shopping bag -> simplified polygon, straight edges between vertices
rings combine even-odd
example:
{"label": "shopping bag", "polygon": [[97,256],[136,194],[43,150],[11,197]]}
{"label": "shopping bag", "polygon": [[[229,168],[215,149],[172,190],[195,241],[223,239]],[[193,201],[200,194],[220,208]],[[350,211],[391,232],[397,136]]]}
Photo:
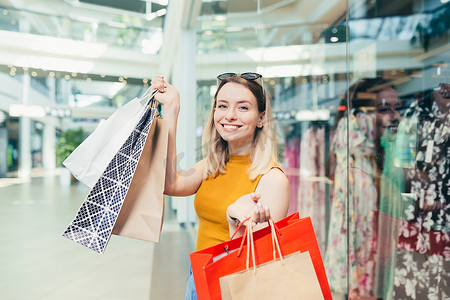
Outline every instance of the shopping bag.
{"label": "shopping bag", "polygon": [[[273,221],[269,219],[273,244],[273,249],[268,249],[274,256],[272,261],[256,266],[255,246],[252,237],[251,226],[246,229],[248,242],[247,253],[247,264],[246,270],[220,278],[221,294],[223,300],[270,300],[277,299],[294,300],[298,299],[319,300],[324,299],[314,268],[309,252],[296,252],[290,255],[284,256],[278,242],[278,237],[273,225]],[[250,257],[252,257],[253,264],[253,268],[249,268]]]}
{"label": "shopping bag", "polygon": [[98,126],[68,157],[63,163],[77,179],[91,188],[93,188],[105,169],[135,128],[145,111],[145,106],[141,103],[153,97],[157,90],[151,93],[148,89],[141,98],[135,98],[117,110],[103,123]]}
{"label": "shopping bag", "polygon": [[[208,299],[212,300],[221,299],[220,282],[220,277],[232,274],[246,269],[246,257],[236,255],[242,241],[241,237],[214,246],[191,253],[190,257],[198,298],[199,300]],[[313,226],[309,217],[299,219],[299,214],[297,212],[275,223],[280,233],[279,242],[284,255],[288,255],[299,251],[304,252],[308,251],[311,257],[316,275],[319,282],[324,299],[331,300],[332,298],[322,259],[314,232]],[[258,259],[256,265],[263,264],[274,259],[267,249],[272,249],[272,241],[270,233],[270,228],[267,227],[255,232],[253,236]]]}
{"label": "shopping bag", "polygon": [[[62,235],[77,242],[99,253],[103,253],[108,242],[114,226],[129,189],[136,169],[145,145],[157,111],[147,103],[145,112],[134,130],[111,161],[81,206],[75,218]],[[151,103],[156,103],[153,99]]]}
{"label": "shopping bag", "polygon": [[113,229],[112,234],[134,238],[154,242],[159,242],[160,235],[162,227],[164,212],[164,195],[165,169],[165,163],[167,155],[168,133],[168,125],[165,119],[156,118],[153,123],[148,136],[137,167],[127,194]]}

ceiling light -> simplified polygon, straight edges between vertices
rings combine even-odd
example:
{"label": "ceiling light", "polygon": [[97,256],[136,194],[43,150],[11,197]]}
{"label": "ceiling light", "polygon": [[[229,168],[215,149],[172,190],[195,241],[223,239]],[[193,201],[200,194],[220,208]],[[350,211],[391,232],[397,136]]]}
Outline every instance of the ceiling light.
{"label": "ceiling light", "polygon": [[12,104],[9,107],[9,115],[13,117],[43,117],[47,114],[43,106],[36,105]]}
{"label": "ceiling light", "polygon": [[31,76],[36,77],[37,77],[37,72],[36,71],[32,71],[31,74]]}
{"label": "ceiling light", "polygon": [[166,9],[163,9],[156,11],[156,16],[160,17],[161,16],[166,15],[167,11]]}
{"label": "ceiling light", "polygon": [[122,23],[111,21],[107,23],[109,26],[119,28],[126,29],[127,27],[127,25]]}
{"label": "ceiling light", "polygon": [[68,75],[65,75],[64,77],[66,80],[70,80],[70,75],[66,74]]}
{"label": "ceiling light", "polygon": [[336,37],[334,36],[330,38],[330,41],[334,43],[334,42],[338,42],[339,41],[338,37]]}
{"label": "ceiling light", "polygon": [[217,21],[222,21],[226,20],[226,16],[216,16],[213,18]]}
{"label": "ceiling light", "polygon": [[151,2],[161,5],[166,6],[168,5],[168,0],[152,0]]}
{"label": "ceiling light", "polygon": [[49,77],[53,77],[51,78],[55,77],[55,73],[54,72],[50,72],[49,75]]}
{"label": "ceiling light", "polygon": [[243,28],[241,27],[227,27],[226,30],[228,32],[238,32],[243,31]]}
{"label": "ceiling light", "polygon": [[297,112],[295,116],[296,120],[299,121],[310,121],[325,120],[329,120],[330,118],[330,111],[326,109],[323,109],[319,110],[302,110]]}

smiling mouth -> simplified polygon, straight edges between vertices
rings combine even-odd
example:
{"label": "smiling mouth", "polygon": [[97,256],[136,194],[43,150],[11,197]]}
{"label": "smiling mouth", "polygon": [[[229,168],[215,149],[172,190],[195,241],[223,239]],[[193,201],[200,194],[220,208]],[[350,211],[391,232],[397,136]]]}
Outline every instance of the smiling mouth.
{"label": "smiling mouth", "polygon": [[242,126],[234,125],[221,124],[222,126],[225,130],[226,131],[234,131],[241,127]]}
{"label": "smiling mouth", "polygon": [[386,126],[385,128],[389,130],[394,133],[397,133],[398,129],[398,126],[394,125],[392,126]]}

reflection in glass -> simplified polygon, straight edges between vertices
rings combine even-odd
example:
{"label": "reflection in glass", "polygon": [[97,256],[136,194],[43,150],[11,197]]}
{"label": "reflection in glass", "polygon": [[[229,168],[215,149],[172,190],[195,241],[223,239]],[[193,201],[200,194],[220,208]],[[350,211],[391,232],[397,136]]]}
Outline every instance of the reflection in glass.
{"label": "reflection in glass", "polygon": [[[388,163],[389,149],[385,149],[386,143],[394,141],[400,119],[400,114],[397,109],[399,105],[399,99],[396,91],[389,80],[381,78],[366,78],[356,82],[350,87],[340,106],[341,111],[337,115],[337,125],[333,140],[332,147],[335,157],[334,189],[332,194],[330,214],[330,222],[325,263],[330,284],[332,290],[342,293],[346,293],[348,288],[350,297],[363,296],[367,297],[374,296],[374,288],[377,245],[377,211],[380,195],[380,184],[384,163]],[[347,106],[347,99],[351,102]]]}

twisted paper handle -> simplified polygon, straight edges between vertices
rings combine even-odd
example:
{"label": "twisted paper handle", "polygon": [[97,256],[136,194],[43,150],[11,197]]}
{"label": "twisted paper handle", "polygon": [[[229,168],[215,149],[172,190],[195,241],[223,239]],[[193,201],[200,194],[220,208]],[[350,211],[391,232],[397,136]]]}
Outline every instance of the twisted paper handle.
{"label": "twisted paper handle", "polygon": [[[247,246],[246,267],[247,271],[250,267],[250,251],[252,257],[254,273],[256,273],[256,267],[255,248],[253,235],[252,218],[250,217],[241,222],[238,231],[244,222],[249,221],[249,225],[245,227],[245,231],[237,256],[239,257],[242,251],[245,240],[247,239]],[[278,238],[277,233],[281,235],[278,229],[272,219],[271,217],[268,221],[271,231],[272,242],[273,250],[273,257],[275,261],[276,259],[277,250],[279,255],[280,259],[280,262],[284,265],[282,252],[280,247]],[[237,229],[235,233],[236,235]]]}

